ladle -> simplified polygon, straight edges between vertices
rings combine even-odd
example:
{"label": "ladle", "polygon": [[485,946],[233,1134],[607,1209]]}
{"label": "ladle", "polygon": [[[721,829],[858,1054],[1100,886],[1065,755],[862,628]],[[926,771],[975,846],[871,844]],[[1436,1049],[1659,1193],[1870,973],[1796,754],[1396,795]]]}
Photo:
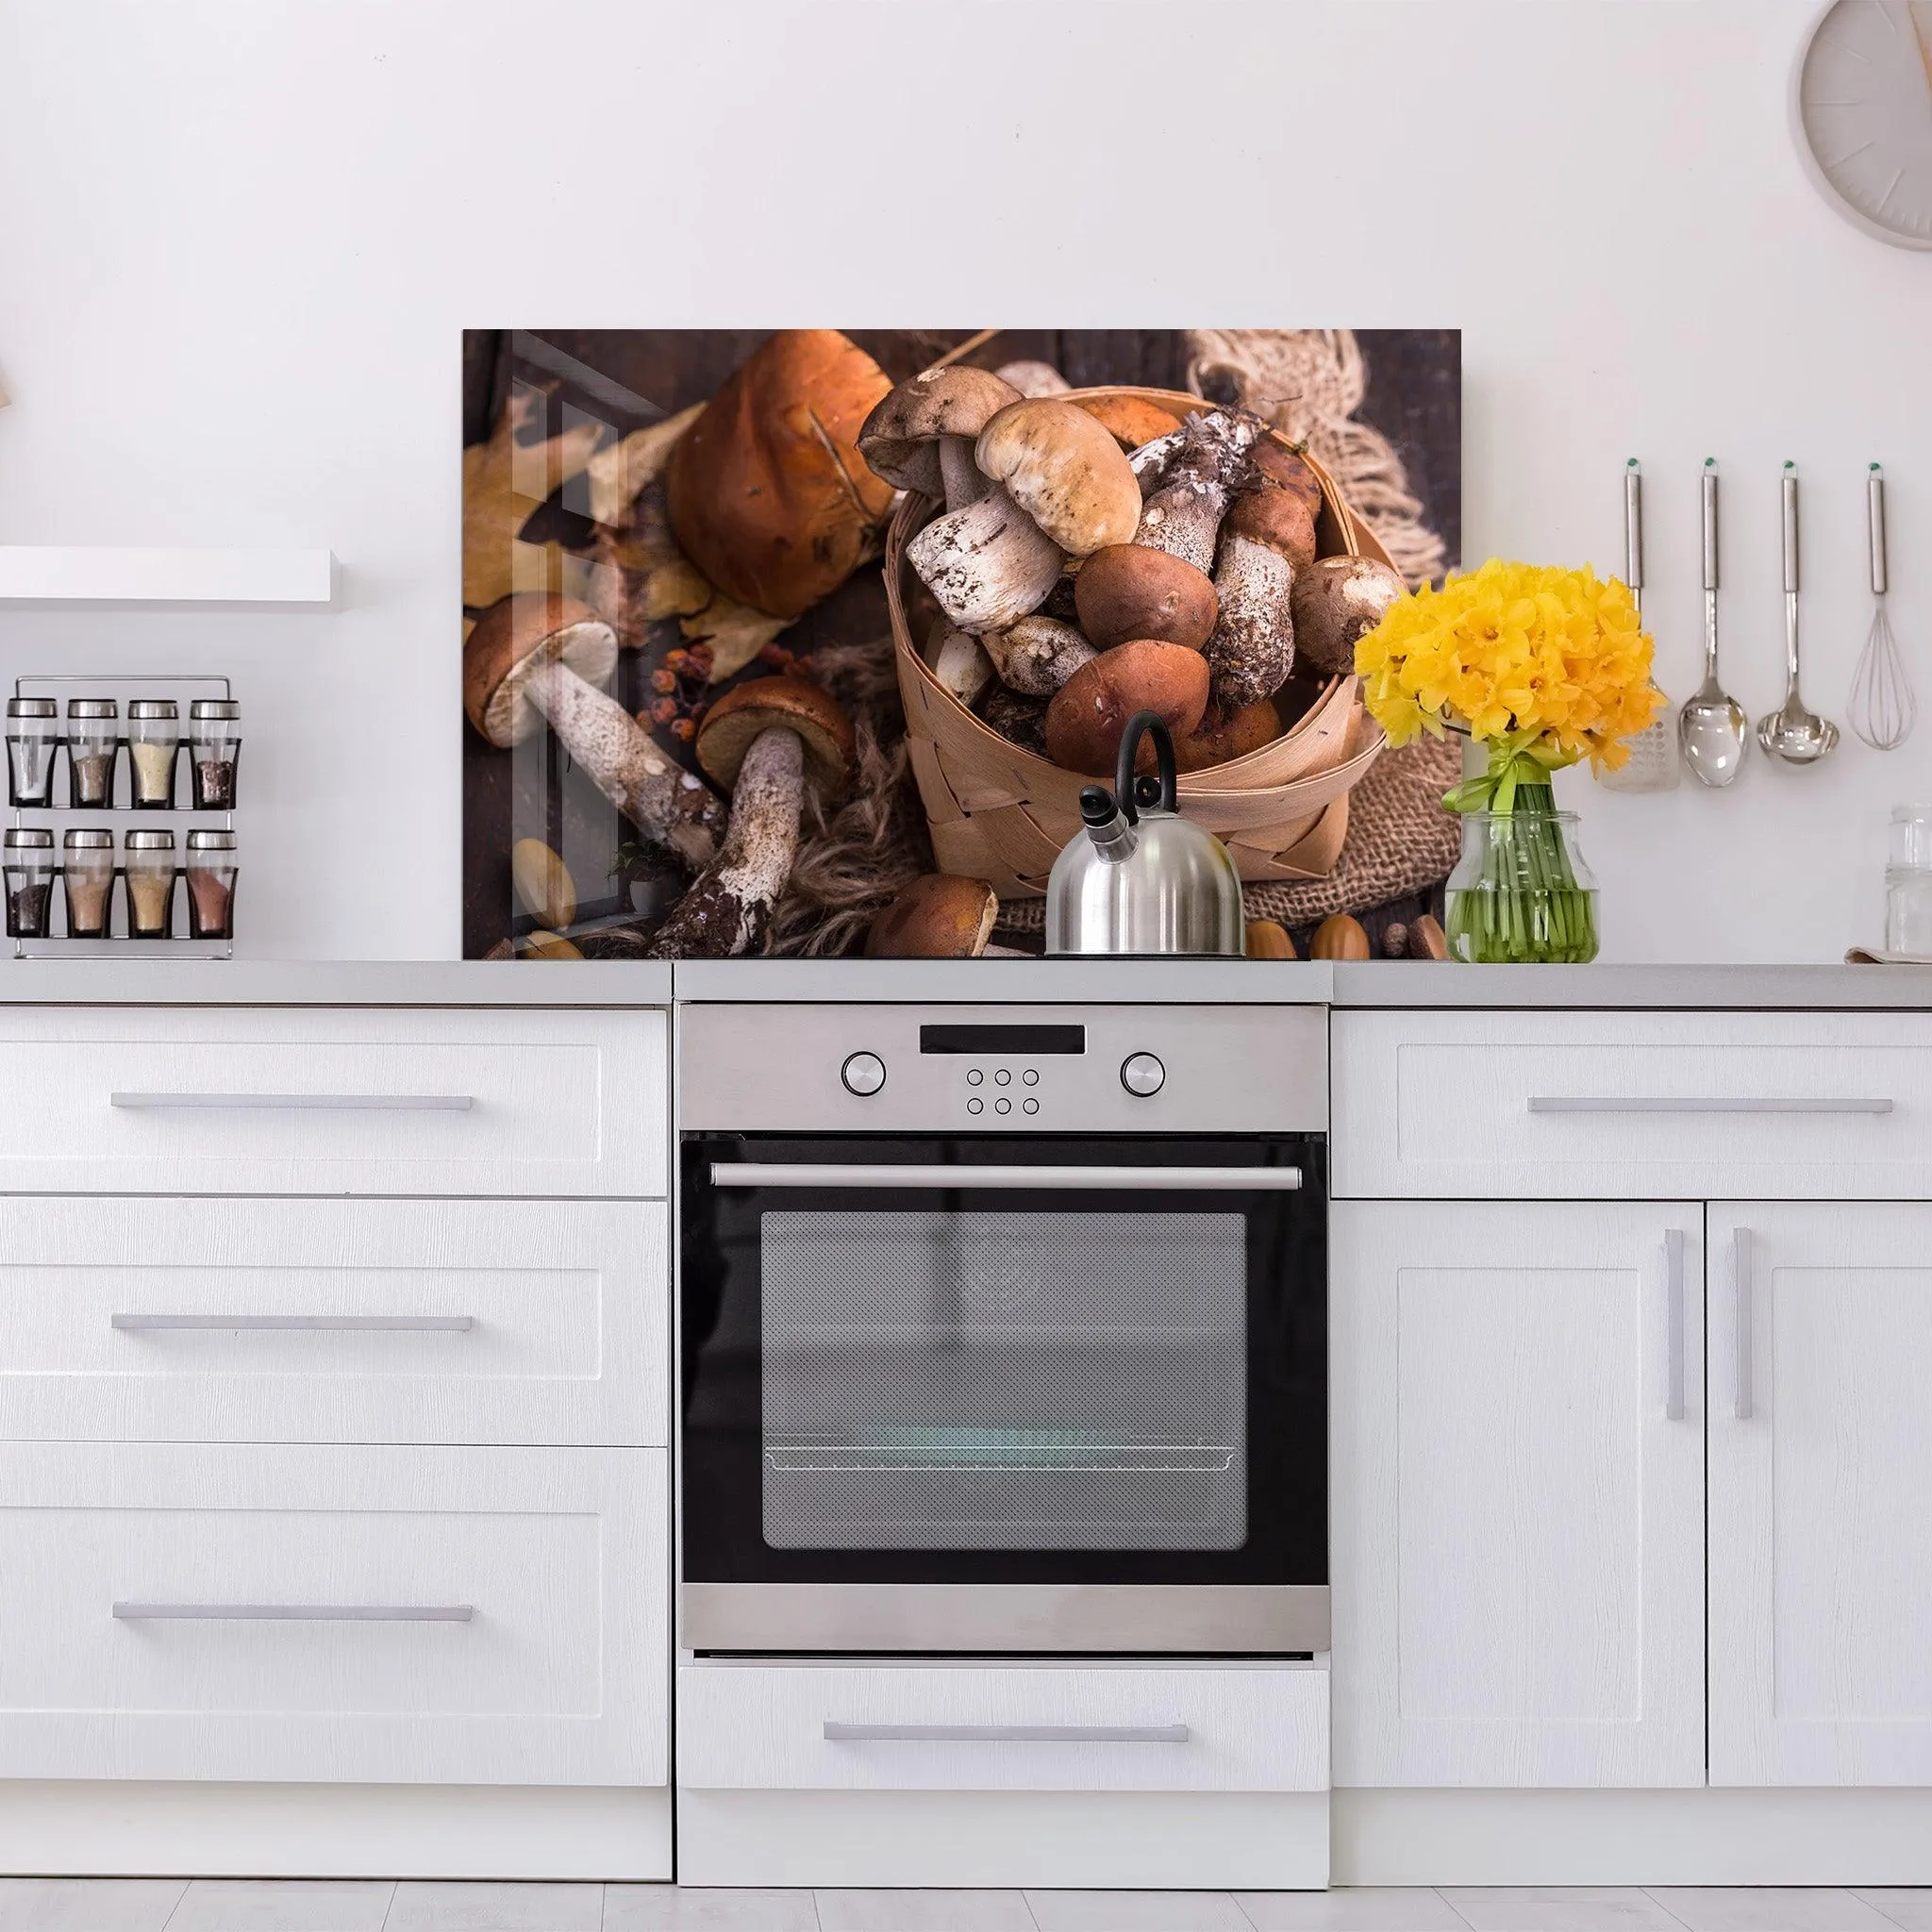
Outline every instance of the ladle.
{"label": "ladle", "polygon": [[1748,718],[1742,708],[1721,688],[1718,679],[1718,588],[1719,584],[1718,481],[1714,458],[1707,458],[1702,479],[1703,540],[1703,574],[1705,607],[1705,676],[1699,691],[1681,707],[1677,721],[1678,738],[1685,763],[1700,783],[1714,789],[1730,785],[1741,768],[1748,742]]}
{"label": "ladle", "polygon": [[1768,755],[1800,766],[1817,762],[1835,749],[1840,738],[1839,727],[1807,708],[1800,693],[1798,498],[1795,464],[1786,461],[1783,479],[1783,555],[1787,640],[1788,685],[1784,707],[1757,721],[1757,734],[1761,749]]}

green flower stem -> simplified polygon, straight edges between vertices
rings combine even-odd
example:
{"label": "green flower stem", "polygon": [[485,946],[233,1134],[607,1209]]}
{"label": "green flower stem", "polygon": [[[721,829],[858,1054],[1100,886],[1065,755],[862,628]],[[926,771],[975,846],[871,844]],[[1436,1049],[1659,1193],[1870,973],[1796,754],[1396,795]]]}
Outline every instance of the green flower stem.
{"label": "green flower stem", "polygon": [[1476,884],[1454,889],[1448,895],[1448,939],[1453,956],[1466,960],[1487,963],[1582,962],[1594,958],[1598,948],[1593,892],[1578,885],[1548,785],[1517,784],[1510,811],[1488,813],[1480,874]]}

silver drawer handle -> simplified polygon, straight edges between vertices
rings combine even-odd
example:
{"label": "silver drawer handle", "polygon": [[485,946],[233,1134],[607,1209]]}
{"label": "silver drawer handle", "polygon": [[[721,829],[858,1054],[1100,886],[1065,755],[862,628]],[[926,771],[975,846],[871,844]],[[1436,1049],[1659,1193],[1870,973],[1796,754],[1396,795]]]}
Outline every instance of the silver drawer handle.
{"label": "silver drawer handle", "polygon": [[470,1623],[475,1614],[473,1605],[444,1606],[215,1604],[114,1602],[111,1615],[121,1621],[290,1621],[405,1623]]}
{"label": "silver drawer handle", "polygon": [[261,1094],[217,1092],[164,1092],[113,1091],[108,1100],[113,1108],[131,1110],[192,1109],[309,1110],[472,1110],[473,1096],[426,1094]]}
{"label": "silver drawer handle", "polygon": [[374,1316],[156,1314],[114,1312],[109,1323],[115,1330],[239,1330],[376,1332],[468,1332],[475,1327],[475,1316]]}
{"label": "silver drawer handle", "polygon": [[1894,1110],[1893,1099],[1883,1097],[1635,1097],[1531,1096],[1527,1103],[1530,1113],[1754,1113],[1775,1114],[1889,1114]]}
{"label": "silver drawer handle", "polygon": [[1191,1740],[1191,1728],[1185,1724],[1156,1725],[1045,1725],[896,1724],[853,1724],[825,1720],[823,1733],[826,1741],[850,1742],[1006,1742],[1184,1744]]}
{"label": "silver drawer handle", "polygon": [[1733,1232],[1733,1256],[1735,1307],[1735,1385],[1734,1419],[1746,1422],[1753,1418],[1754,1370],[1753,1350],[1753,1230],[1740,1224]]}
{"label": "silver drawer handle", "polygon": [[712,1185],[729,1188],[931,1190],[1003,1189],[1044,1191],[1103,1190],[1218,1191],[1283,1191],[1299,1190],[1303,1177],[1296,1168],[1011,1165],[741,1163],[716,1162],[709,1169]]}
{"label": "silver drawer handle", "polygon": [[1682,1229],[1672,1228],[1665,1231],[1666,1335],[1666,1391],[1665,1420],[1674,1422],[1685,1420],[1686,1408],[1684,1255],[1685,1235]]}

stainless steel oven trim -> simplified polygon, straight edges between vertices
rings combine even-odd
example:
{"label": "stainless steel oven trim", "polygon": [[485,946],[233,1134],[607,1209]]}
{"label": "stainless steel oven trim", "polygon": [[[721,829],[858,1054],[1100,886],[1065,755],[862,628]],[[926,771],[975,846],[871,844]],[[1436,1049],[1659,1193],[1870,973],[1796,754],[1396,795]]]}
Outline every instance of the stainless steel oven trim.
{"label": "stainless steel oven trim", "polygon": [[762,1653],[1094,1653],[1268,1655],[1326,1652],[1330,1646],[1330,1592],[1327,1585],[1027,1584],[752,1584],[685,1582],[680,1585],[680,1643],[691,1650]]}
{"label": "stainless steel oven trim", "polygon": [[713,1162],[709,1171],[712,1186],[739,1189],[982,1190],[1077,1191],[1294,1191],[1302,1187],[1302,1174],[1297,1168],[1184,1166],[1179,1167],[1025,1164],[908,1164]]}

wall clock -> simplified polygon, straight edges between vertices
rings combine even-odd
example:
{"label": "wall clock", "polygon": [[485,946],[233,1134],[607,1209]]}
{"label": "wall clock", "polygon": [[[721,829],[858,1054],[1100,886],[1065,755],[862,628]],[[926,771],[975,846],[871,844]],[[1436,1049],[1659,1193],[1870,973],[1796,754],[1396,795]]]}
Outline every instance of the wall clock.
{"label": "wall clock", "polygon": [[1792,130],[1805,168],[1821,193],[1841,215],[1870,235],[1899,246],[1932,250],[1932,0],[1833,0],[1823,11],[1799,51],[1790,90]]}

